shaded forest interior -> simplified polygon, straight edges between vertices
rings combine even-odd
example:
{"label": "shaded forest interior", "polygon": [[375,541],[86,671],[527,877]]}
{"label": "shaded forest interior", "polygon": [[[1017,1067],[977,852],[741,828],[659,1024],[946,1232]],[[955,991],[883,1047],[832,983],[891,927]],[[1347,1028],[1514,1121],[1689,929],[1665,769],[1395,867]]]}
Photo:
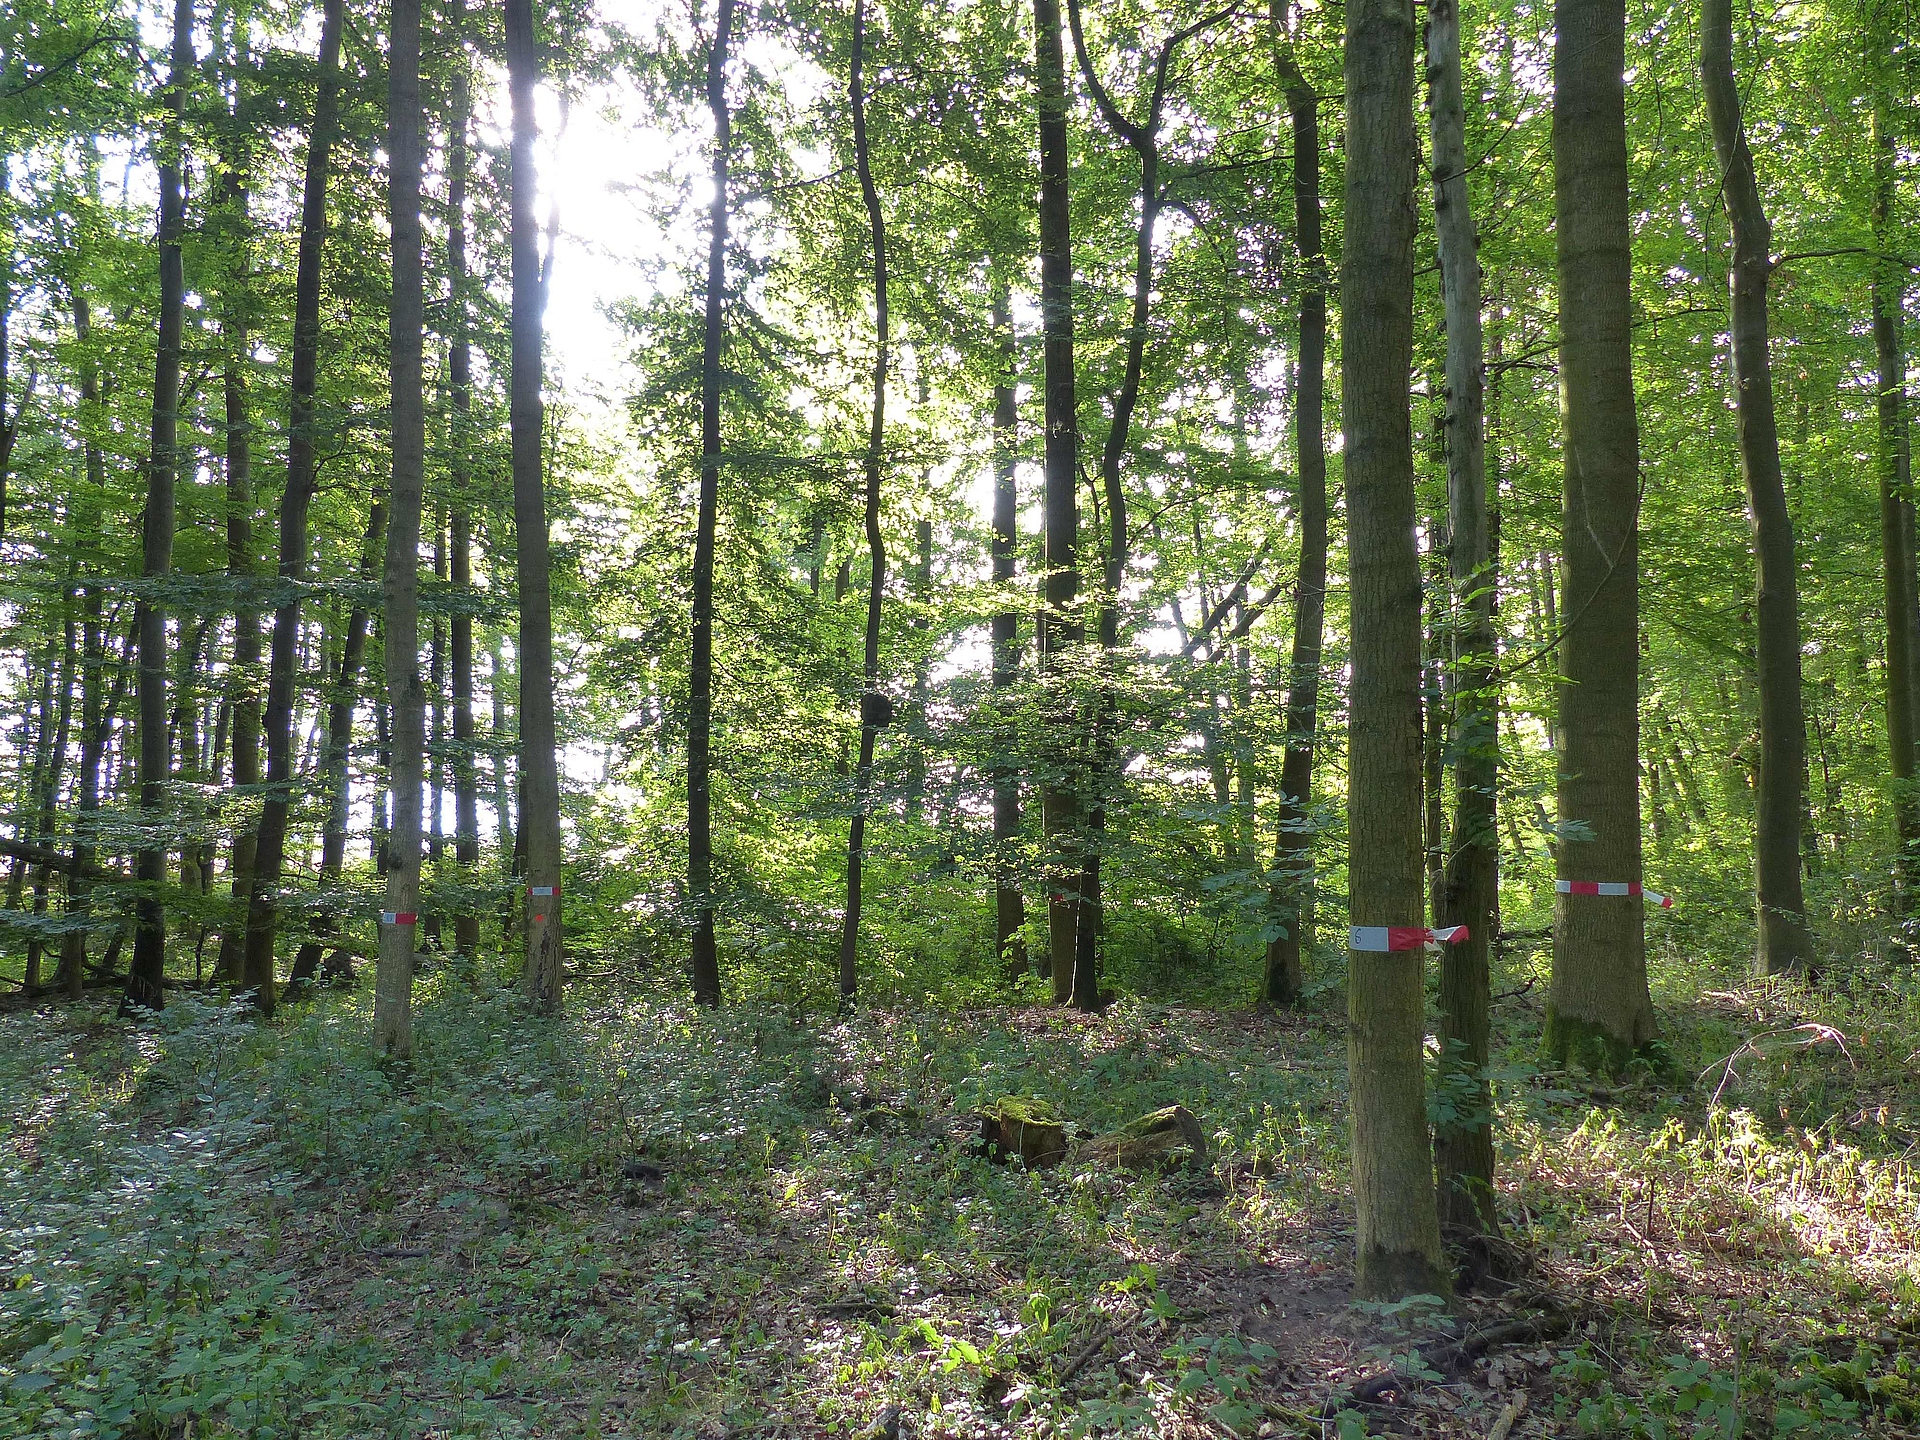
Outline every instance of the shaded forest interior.
{"label": "shaded forest interior", "polygon": [[1920,592],[1906,343],[1920,268],[1920,20],[1909,0],[1824,0],[1759,14],[1722,0],[1249,3],[692,0],[687,4],[19,0],[0,34],[0,1434],[398,1435],[1903,1435],[1920,1428],[1914,1057],[1920,1050]]}

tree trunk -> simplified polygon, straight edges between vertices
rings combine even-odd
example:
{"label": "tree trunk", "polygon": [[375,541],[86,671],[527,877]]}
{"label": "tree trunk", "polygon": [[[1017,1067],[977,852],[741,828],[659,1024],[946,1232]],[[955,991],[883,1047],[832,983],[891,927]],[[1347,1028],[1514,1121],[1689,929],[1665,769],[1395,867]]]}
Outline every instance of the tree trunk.
{"label": "tree trunk", "polygon": [[474,648],[471,564],[471,512],[469,447],[471,443],[471,345],[467,307],[466,204],[469,162],[470,81],[465,52],[465,0],[454,0],[450,18],[451,40],[461,51],[454,67],[449,128],[448,266],[450,299],[450,405],[451,579],[456,606],[451,622],[453,766],[456,796],[455,851],[461,897],[455,916],[455,946],[463,956],[474,958],[480,947],[480,919],[470,895],[478,880],[479,844],[474,716]]}
{"label": "tree trunk", "polygon": [[[370,615],[364,603],[356,603],[350,612],[328,704],[320,768],[328,812],[323,831],[318,890],[323,898],[339,888],[346,853],[350,812],[350,761],[354,716],[360,695],[360,673],[364,663]],[[314,915],[311,935],[299,947],[289,974],[290,984],[311,983],[320,973],[326,938],[336,933],[337,919],[330,909]],[[359,559],[359,577],[363,584],[373,581],[385,524],[384,492],[375,490]]]}
{"label": "tree trunk", "polygon": [[1756,842],[1757,972],[1762,975],[1809,973],[1813,964],[1812,938],[1805,915],[1801,843],[1806,801],[1806,725],[1803,699],[1796,546],[1780,463],[1769,353],[1768,287],[1773,263],[1769,251],[1771,227],[1764,210],[1746,137],[1733,67],[1731,0],[1702,0],[1701,67],[1705,100],[1722,175],[1721,193],[1731,222],[1734,252],[1729,274],[1737,430],[1757,562],[1757,675],[1760,698],[1760,748]]}
{"label": "tree trunk", "polygon": [[533,92],[537,77],[531,0],[507,0],[507,55],[512,96],[512,258],[513,264],[511,422],[519,600],[519,732],[521,763],[521,828],[524,837],[529,904],[523,987],[536,1009],[552,1013],[560,1008],[563,979],[561,845],[549,563],[549,541],[542,473],[542,368],[544,292],[538,254],[533,149],[536,133]]}
{"label": "tree trunk", "polygon": [[[1311,800],[1324,621],[1328,540],[1324,414],[1326,327],[1325,263],[1321,236],[1318,98],[1276,37],[1277,56],[1289,112],[1293,147],[1296,248],[1302,264],[1294,422],[1299,480],[1300,556],[1286,706],[1286,741],[1280,785],[1279,819],[1270,902],[1273,912],[1265,959],[1265,998],[1274,1005],[1295,1006],[1301,998],[1313,883]],[[1277,0],[1272,24],[1279,29]]]}
{"label": "tree trunk", "polygon": [[1420,927],[1424,916],[1421,844],[1421,575],[1416,543],[1409,393],[1412,347],[1415,136],[1412,106],[1415,25],[1410,0],[1349,0],[1345,57],[1347,109],[1345,232],[1341,273],[1346,502],[1351,557],[1350,910],[1354,931],[1349,974],[1349,1059],[1357,1229],[1356,1293],[1390,1300],[1417,1293],[1445,1293],[1425,1098],[1423,949],[1375,949],[1360,927]]}
{"label": "tree trunk", "polygon": [[374,999],[373,1038],[376,1049],[401,1060],[412,1054],[411,997],[420,877],[425,698],[420,674],[418,634],[419,549],[425,458],[423,359],[424,288],[420,202],[423,154],[420,90],[420,0],[394,0],[389,41],[388,130],[388,192],[393,278],[389,323],[392,472],[383,588],[385,675],[391,717],[393,814]]}
{"label": "tree trunk", "polygon": [[1455,735],[1455,809],[1435,922],[1468,927],[1465,940],[1442,947],[1437,1087],[1441,1104],[1435,1143],[1442,1225],[1470,1233],[1497,1233],[1491,1093],[1486,1071],[1490,1052],[1490,946],[1495,926],[1498,885],[1498,687],[1495,624],[1497,578],[1493,567],[1487,466],[1481,271],[1468,189],[1459,0],[1428,0],[1427,70],[1431,88],[1431,165],[1446,327],[1447,459],[1450,581],[1458,613],[1453,629],[1453,719]]}
{"label": "tree trunk", "polygon": [[286,593],[276,608],[269,657],[268,695],[263,724],[267,756],[266,790],[258,832],[241,985],[252,993],[264,1012],[274,1007],[274,956],[278,924],[278,901],[294,782],[293,722],[296,697],[301,606],[297,587],[305,582],[308,559],[308,515],[315,487],[316,453],[315,414],[320,336],[321,264],[327,221],[327,188],[337,121],[343,0],[325,0],[321,31],[318,86],[306,160],[296,278],[286,483],[280,508],[278,573]]}
{"label": "tree trunk", "polygon": [[[1895,145],[1891,80],[1883,70],[1874,81],[1874,190],[1872,208],[1875,249],[1883,258],[1873,271],[1871,307],[1877,366],[1876,388],[1887,666],[1886,721],[1896,822],[1895,919],[1905,922],[1915,913],[1915,891],[1920,885],[1920,780],[1916,780],[1916,745],[1920,743],[1920,713],[1916,713],[1916,685],[1920,683],[1920,596],[1916,591],[1916,560],[1903,324],[1907,273],[1894,254]],[[1893,38],[1883,27],[1879,34],[1869,34],[1865,53],[1873,54],[1876,40],[1890,56]]]}
{"label": "tree trunk", "polygon": [[[1010,608],[996,611],[991,623],[992,677],[999,734],[992,784],[993,828],[995,847],[995,954],[1014,978],[1027,973],[1031,961],[1019,933],[1025,922],[1024,897],[1012,862],[1020,831],[1020,790],[1018,769],[1009,755],[1014,740],[1004,710],[1007,694],[1016,682],[1019,663],[1018,612]],[[993,582],[1008,596],[1015,581],[1018,501],[1016,477],[1018,430],[1016,354],[1008,294],[1003,284],[994,294],[992,323],[995,331],[999,368],[994,389],[994,500],[991,557]]]}
{"label": "tree trunk", "polygon": [[712,189],[702,362],[702,455],[693,574],[687,776],[689,843],[688,901],[695,913],[690,975],[696,1002],[718,1006],[721,998],[712,891],[711,772],[713,578],[718,486],[722,461],[720,396],[725,294],[731,123],[725,88],[735,0],[720,0],[708,62],[706,90],[713,122]]}
{"label": "tree trunk", "polygon": [[[36,844],[50,852],[56,821],[57,806],[70,729],[72,690],[75,677],[77,628],[71,610],[71,589],[62,593],[63,642],[57,680],[51,663],[46,670],[53,689],[43,698],[40,754],[36,756],[32,801],[34,812],[33,838]],[[41,962],[45,944],[38,931],[30,931],[25,964],[24,985],[36,990],[41,982]],[[33,913],[37,916],[46,914],[50,865],[43,861],[33,868]]]}
{"label": "tree trunk", "polygon": [[[260,614],[254,598],[253,499],[251,479],[251,425],[247,390],[249,295],[247,158],[244,152],[228,168],[226,199],[237,257],[224,300],[223,329],[226,347],[222,358],[225,430],[226,529],[228,572],[236,597],[231,662],[231,704],[232,788],[246,794],[242,804],[250,806],[261,777],[259,751],[261,716],[257,673],[261,654]],[[234,828],[230,864],[233,918],[223,925],[215,973],[217,982],[237,986],[244,970],[246,921],[252,890],[257,840],[257,819],[250,814]]]}
{"label": "tree trunk", "polygon": [[1050,972],[1055,1003],[1070,1001],[1077,941],[1080,800],[1071,775],[1065,734],[1073,708],[1069,698],[1056,692],[1065,682],[1062,653],[1081,642],[1084,633],[1076,615],[1079,468],[1075,370],[1066,78],[1059,0],[1034,0],[1040,163],[1039,236],[1044,368],[1044,471],[1045,585],[1038,632],[1041,667],[1049,679],[1048,709],[1052,756],[1042,788],[1042,817],[1049,853],[1047,866]]}
{"label": "tree trunk", "polygon": [[[427,690],[429,709],[426,754],[427,780],[427,855],[432,867],[431,887],[435,893],[423,910],[419,932],[423,947],[441,948],[440,890],[445,847],[443,818],[446,723],[445,691],[447,668],[445,616],[436,612],[430,626]],[[446,523],[444,505],[435,505],[433,553],[433,574],[441,593],[447,578]]]}
{"label": "tree trunk", "polygon": [[[142,525],[142,578],[151,586],[169,573],[172,562],[185,291],[182,244],[185,227],[184,141],[186,94],[194,69],[192,0],[175,0],[165,128],[155,155],[159,193],[159,310],[146,501]],[[123,1012],[164,1007],[166,924],[161,890],[166,881],[167,846],[164,831],[169,766],[165,612],[158,598],[144,591],[136,604],[139,645],[140,810],[144,833],[135,871],[142,888],[135,902],[135,943],[122,1005]]]}
{"label": "tree trunk", "polygon": [[839,958],[839,990],[842,1009],[850,1006],[856,994],[863,852],[877,731],[889,720],[891,707],[879,688],[879,650],[886,557],[880,523],[881,485],[889,343],[887,273],[884,220],[870,162],[863,83],[865,0],[854,0],[849,89],[856,164],[871,237],[875,332],[872,405],[864,469],[864,526],[869,549],[870,569],[864,637],[859,756],[854,775],[854,805],[848,841],[846,902]]}
{"label": "tree trunk", "polygon": [[[1561,668],[1556,745],[1558,806],[1557,871],[1561,880],[1638,883],[1642,880],[1638,755],[1638,567],[1639,449],[1632,376],[1629,207],[1624,102],[1624,0],[1556,0],[1554,123],[1556,234],[1561,327],[1559,356],[1564,442],[1563,571],[1557,616],[1549,611],[1548,627],[1567,621],[1557,649]],[[1646,974],[1643,902],[1638,896],[1556,895],[1552,978],[1544,1036],[1550,1056],[1615,1070],[1657,1034]]]}

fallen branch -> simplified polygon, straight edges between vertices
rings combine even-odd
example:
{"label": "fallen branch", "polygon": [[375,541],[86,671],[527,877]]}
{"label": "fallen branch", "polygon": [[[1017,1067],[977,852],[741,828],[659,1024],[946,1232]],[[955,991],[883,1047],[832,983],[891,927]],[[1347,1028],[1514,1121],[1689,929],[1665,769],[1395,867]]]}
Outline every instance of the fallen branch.
{"label": "fallen branch", "polygon": [[1064,1387],[1102,1350],[1112,1337],[1111,1328],[1103,1324],[1099,1327],[1093,1340],[1072,1358],[1056,1377],[1055,1386]]}

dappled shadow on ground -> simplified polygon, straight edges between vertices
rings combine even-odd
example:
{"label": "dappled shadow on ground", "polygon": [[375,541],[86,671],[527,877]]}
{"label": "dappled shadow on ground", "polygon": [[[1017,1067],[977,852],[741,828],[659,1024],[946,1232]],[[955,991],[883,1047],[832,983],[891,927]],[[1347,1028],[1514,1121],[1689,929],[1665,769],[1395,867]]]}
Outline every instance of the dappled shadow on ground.
{"label": "dappled shadow on ground", "polygon": [[[14,1114],[99,1113],[142,1163],[199,1174],[198,1280],[211,1305],[273,1279],[226,1327],[246,1365],[283,1364],[274,1401],[310,1435],[846,1435],[894,1413],[914,1435],[1312,1433],[1346,1395],[1377,1432],[1536,1435],[1572,1428],[1584,1409],[1622,1432],[1714,1402],[1725,1374],[1742,1376],[1739,1406],[1786,1406],[1868,1434],[1896,1413],[1879,1332],[1898,1329],[1896,1277],[1914,1261],[1897,1178],[1832,1147],[1791,1147],[1731,1114],[1675,1129],[1657,1105],[1610,1110],[1558,1083],[1525,1082],[1505,1111],[1502,1199],[1522,1269],[1512,1288],[1462,1300],[1449,1315],[1351,1305],[1341,1031],[1331,1016],[1216,1015],[1128,1004],[1096,1019],[1048,1011],[872,1012],[818,1026],[743,1010],[708,1015],[648,994],[578,993],[563,1021],[537,1020],[512,998],[442,983],[423,996],[416,1061],[400,1070],[370,1060],[359,1000],[332,996],[270,1029],[218,1017],[156,1036],[99,1033]],[[1085,1132],[1176,1102],[1203,1117],[1214,1153],[1211,1173],[1132,1176],[1074,1163],[1036,1173],[989,1163],[969,1146],[974,1108],[1007,1093],[1039,1096]],[[178,1414],[231,1417],[236,1391],[188,1387],[172,1351],[127,1336],[117,1360]],[[104,1195],[134,1154],[87,1145],[76,1118],[11,1139],[11,1160],[46,1166],[85,1153]],[[75,1076],[117,1064],[127,1078],[78,1102]],[[1549,1342],[1515,1323],[1545,1312],[1565,1321]],[[0,1382],[29,1363],[25,1346],[0,1351]],[[1862,1359],[1835,1346],[1841,1334],[1877,1345]],[[1803,1394],[1788,1379],[1810,1362],[1817,1384]],[[125,1211],[128,1244],[147,1221]],[[103,1262],[76,1248],[69,1270]]]}

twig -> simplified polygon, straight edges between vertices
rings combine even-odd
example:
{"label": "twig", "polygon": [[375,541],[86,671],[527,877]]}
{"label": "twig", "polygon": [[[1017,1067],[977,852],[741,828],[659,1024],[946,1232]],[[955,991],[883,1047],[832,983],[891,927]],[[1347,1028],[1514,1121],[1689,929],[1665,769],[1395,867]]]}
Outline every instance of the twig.
{"label": "twig", "polygon": [[1093,1340],[1072,1358],[1056,1377],[1055,1386],[1064,1387],[1087,1365],[1112,1337],[1111,1327],[1103,1324],[1099,1327]]}

